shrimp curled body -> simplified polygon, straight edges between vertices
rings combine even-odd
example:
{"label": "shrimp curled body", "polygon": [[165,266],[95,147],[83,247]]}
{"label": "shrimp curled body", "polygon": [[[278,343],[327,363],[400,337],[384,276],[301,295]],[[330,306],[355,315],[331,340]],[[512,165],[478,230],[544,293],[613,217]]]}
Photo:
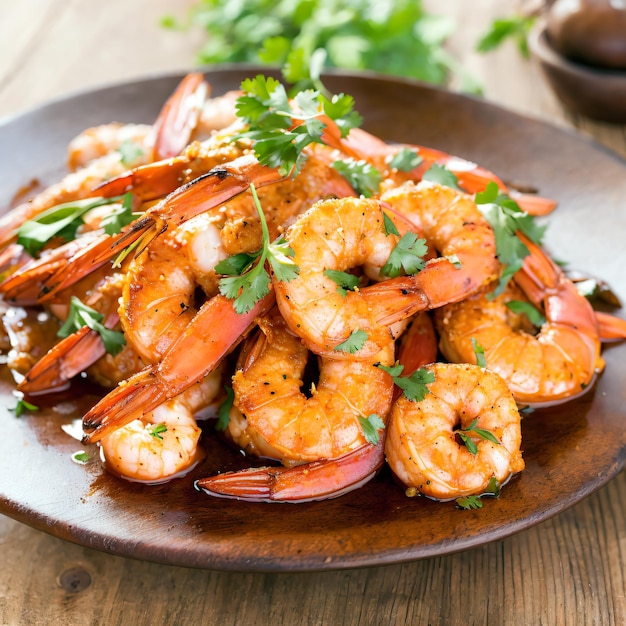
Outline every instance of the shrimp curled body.
{"label": "shrimp curled body", "polygon": [[[493,477],[501,485],[512,475],[523,470],[524,464],[520,450],[521,440],[520,416],[515,402],[505,382],[496,374],[474,365],[437,363],[426,367],[435,375],[435,381],[429,385],[429,392],[421,402],[411,401],[403,396],[397,400],[393,408],[388,429],[385,451],[388,463],[394,473],[404,485],[434,499],[447,500],[469,495],[479,495],[485,492]],[[457,438],[459,429],[468,429],[475,420],[474,427],[490,431],[500,443],[473,436],[471,430],[467,430],[477,449],[475,455]]]}

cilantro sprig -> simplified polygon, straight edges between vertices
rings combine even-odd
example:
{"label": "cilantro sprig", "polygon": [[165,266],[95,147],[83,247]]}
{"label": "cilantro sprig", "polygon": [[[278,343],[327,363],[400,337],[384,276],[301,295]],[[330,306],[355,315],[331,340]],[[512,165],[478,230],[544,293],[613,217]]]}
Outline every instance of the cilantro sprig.
{"label": "cilantro sprig", "polygon": [[334,351],[346,352],[353,354],[359,351],[363,346],[368,337],[367,333],[360,329],[355,329],[345,341],[335,346]]}
{"label": "cilantro sprig", "polygon": [[455,500],[455,504],[457,508],[466,510],[479,509],[483,506],[482,498],[486,496],[495,497],[499,496],[501,487],[496,478],[492,476],[486,488],[485,492],[479,495],[472,495],[460,497]]}
{"label": "cilantro sprig", "polygon": [[403,271],[407,275],[412,275],[422,270],[425,265],[423,258],[427,251],[426,239],[418,239],[417,235],[411,232],[406,232],[400,239],[391,253],[387,261],[381,269],[381,274],[390,278],[394,278],[401,275]]}
{"label": "cilantro sprig", "polygon": [[546,319],[540,311],[535,306],[528,302],[512,300],[506,303],[506,307],[514,313],[519,314],[524,314],[534,326],[541,327],[546,321]]}
{"label": "cilantro sprig", "polygon": [[392,376],[394,384],[403,390],[404,394],[409,400],[419,402],[423,400],[430,391],[426,385],[435,382],[435,376],[433,372],[425,368],[419,368],[408,376],[401,376],[405,366],[397,362],[392,366],[385,366],[379,363],[378,367]]}
{"label": "cilantro sprig", "polygon": [[271,280],[270,276],[265,266],[267,260],[277,280],[287,282],[296,278],[299,272],[299,267],[293,262],[294,251],[282,237],[271,244],[268,226],[255,187],[251,184],[250,189],[260,221],[262,230],[262,246],[260,250],[254,253],[240,253],[219,262],[215,267],[216,273],[224,275],[219,282],[219,290],[221,294],[232,300],[235,311],[240,314],[250,311],[254,305],[269,293]]}
{"label": "cilantro sprig", "polygon": [[23,223],[17,231],[17,241],[31,256],[36,258],[48,242],[55,237],[68,241],[75,239],[78,229],[84,222],[83,217],[90,211],[98,207],[123,202],[123,208],[112,211],[119,216],[116,220],[105,218],[103,225],[107,233],[114,235],[116,222],[124,220],[127,213],[132,207],[132,193],[124,196],[90,198],[57,205],[43,212],[36,217]]}
{"label": "cilantro sprig", "polygon": [[343,138],[352,129],[361,123],[361,118],[353,109],[354,101],[351,96],[341,94],[327,97],[318,90],[309,89],[298,93],[293,99],[294,107],[284,86],[275,78],[258,75],[254,78],[245,79],[240,86],[245,95],[238,98],[236,105],[237,116],[247,125],[247,129],[233,135],[232,140],[251,140],[259,163],[277,169],[284,176],[297,174],[305,161],[304,148],[313,143],[323,143],[322,136],[327,125],[322,118],[326,116],[335,122]]}
{"label": "cilantro sprig", "polygon": [[405,172],[409,172],[419,166],[423,161],[423,159],[417,150],[405,146],[399,149],[388,161],[390,167],[397,170]]}
{"label": "cilantro sprig", "polygon": [[433,163],[429,169],[425,171],[422,177],[423,180],[435,183],[452,188],[460,191],[461,189],[458,183],[458,179],[456,175],[444,165]]}
{"label": "cilantro sprig", "polygon": [[471,341],[476,360],[476,365],[485,369],[486,365],[486,361],[485,352],[483,346],[477,343],[476,339],[472,336]]}
{"label": "cilantro sprig", "polygon": [[357,193],[367,198],[372,197],[378,190],[383,178],[382,173],[369,163],[364,160],[357,160],[350,158],[333,161],[330,165],[343,176]]}
{"label": "cilantro sprig", "polygon": [[358,417],[365,438],[367,442],[377,446],[380,440],[379,432],[385,428],[385,424],[380,416],[376,414],[371,414],[367,417],[363,416]]}
{"label": "cilantro sprig", "polygon": [[15,412],[15,417],[21,417],[25,411],[38,411],[39,407],[27,401],[22,397],[18,397],[17,402],[15,407],[9,407],[9,411]]}
{"label": "cilantro sprig", "polygon": [[346,297],[348,291],[355,291],[358,287],[360,283],[360,278],[356,275],[341,271],[338,270],[326,269],[323,274],[337,284],[337,291],[342,297]]}
{"label": "cilantro sprig", "polygon": [[148,427],[147,430],[150,436],[163,441],[163,433],[167,432],[168,429],[166,423],[159,423]]}
{"label": "cilantro sprig", "polygon": [[106,328],[102,323],[104,316],[86,305],[77,296],[72,296],[67,319],[57,334],[61,339],[67,337],[81,328],[86,326],[100,335],[107,353],[114,355],[118,354],[126,344],[123,333]]}
{"label": "cilantro sprig", "polygon": [[471,454],[476,455],[478,451],[477,445],[472,438],[472,435],[491,442],[498,445],[502,445],[492,432],[486,429],[479,428],[475,427],[478,421],[476,417],[466,428],[462,428],[456,431],[456,433]]}
{"label": "cilantro sprig", "polygon": [[218,420],[215,426],[216,430],[221,432],[225,431],[228,426],[230,417],[230,412],[234,402],[234,391],[231,385],[224,385],[224,389],[226,393],[226,397],[220,405],[218,409]]}
{"label": "cilantro sprig", "polygon": [[529,254],[528,248],[519,238],[516,233],[521,232],[536,244],[540,244],[546,228],[538,224],[534,217],[521,210],[518,204],[505,194],[500,192],[495,182],[491,181],[487,185],[484,191],[476,194],[475,201],[479,209],[493,228],[496,242],[496,253],[503,266],[499,283],[494,294],[499,295],[513,275],[522,267],[524,258]]}

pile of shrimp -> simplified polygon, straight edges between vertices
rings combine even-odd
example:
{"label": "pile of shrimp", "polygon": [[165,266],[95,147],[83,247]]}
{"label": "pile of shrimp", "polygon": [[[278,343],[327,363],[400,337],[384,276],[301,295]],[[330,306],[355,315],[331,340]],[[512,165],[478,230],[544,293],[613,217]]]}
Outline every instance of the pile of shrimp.
{"label": "pile of shrimp", "polygon": [[[602,367],[601,340],[626,337],[625,321],[596,312],[544,250],[519,234],[529,253],[500,296],[493,297],[503,270],[493,229],[475,202],[475,194],[493,182],[530,214],[547,214],[554,202],[510,191],[492,172],[441,151],[411,146],[423,160],[408,173],[391,166],[393,155],[407,146],[391,146],[357,128],[344,138],[329,133],[326,145],[308,145],[302,170],[291,178],[259,163],[249,142],[229,140],[242,126],[235,113],[236,92],[213,98],[202,74],[190,74],[177,87],[153,125],[111,124],[87,130],[69,144],[70,175],[6,214],[0,221],[2,252],[3,345],[19,391],[29,400],[67,388],[74,376],[85,374],[110,391],[83,416],[84,444],[97,443],[105,466],[122,479],[157,484],[189,473],[203,457],[200,436],[216,423],[198,418],[216,417],[224,439],[260,462],[258,467],[201,478],[194,485],[208,495],[254,501],[302,502],[339,496],[368,482],[386,462],[408,493],[443,501],[495,492],[523,469],[520,407],[565,402],[589,390]],[[296,273],[287,281],[270,268],[266,291],[242,309],[222,291],[221,261],[257,253],[264,245],[264,227],[271,241],[283,237]],[[57,206],[93,198],[109,198],[88,211],[70,242],[54,236],[34,254],[16,235],[21,227]],[[342,158],[358,159],[380,170],[382,181],[371,197],[364,197],[330,164]],[[59,339],[56,334],[78,301],[98,317]],[[391,267],[394,256],[420,240],[426,251],[417,268]],[[138,216],[112,235],[103,225],[130,197]],[[546,317],[539,329],[507,306],[512,300],[532,303]],[[458,189],[423,179],[433,164],[456,173]],[[105,336],[118,338],[118,350],[108,348]]]}

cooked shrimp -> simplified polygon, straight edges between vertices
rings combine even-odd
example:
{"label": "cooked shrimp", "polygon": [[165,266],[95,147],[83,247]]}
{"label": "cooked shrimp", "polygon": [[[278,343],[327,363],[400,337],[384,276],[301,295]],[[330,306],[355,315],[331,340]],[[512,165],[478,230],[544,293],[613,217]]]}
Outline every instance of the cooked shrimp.
{"label": "cooked shrimp", "polygon": [[273,314],[260,321],[260,332],[253,340],[254,344],[244,355],[233,378],[234,405],[241,413],[245,421],[245,429],[234,423],[229,426],[229,434],[242,448],[251,449],[259,455],[279,459],[285,464],[338,457],[366,443],[360,419],[375,414],[384,420],[390,408],[393,384],[391,377],[374,364],[393,365],[393,343],[390,339],[386,348],[370,361],[348,359],[340,360],[321,359],[319,382],[312,385],[309,398],[302,391],[304,372],[309,353],[300,340],[289,332],[281,315],[275,310]]}
{"label": "cooked shrimp", "polygon": [[[424,309],[437,307],[466,297],[483,289],[498,276],[499,264],[495,255],[495,241],[492,229],[469,197],[452,189],[428,183],[406,184],[382,195],[381,201],[349,198],[320,202],[299,218],[285,235],[295,253],[294,260],[300,269],[298,277],[290,281],[276,283],[277,300],[282,313],[293,332],[297,333],[311,350],[318,354],[337,357],[337,346],[346,341],[356,329],[368,334],[358,354],[369,357],[384,346],[388,336],[388,325]],[[435,245],[441,255],[454,255],[460,267],[442,256],[427,261],[424,268],[416,274],[394,278],[346,294],[338,293],[336,283],[325,274],[329,270],[348,271],[358,266],[383,267],[398,243],[397,236],[385,233],[382,208],[387,208],[414,222],[416,229]]]}
{"label": "cooked shrimp", "polygon": [[[428,385],[429,392],[421,402],[411,401],[404,396],[399,398],[393,408],[388,429],[385,451],[388,462],[393,472],[405,486],[431,498],[446,500],[469,495],[480,495],[486,491],[490,481],[494,479],[501,485],[525,467],[520,449],[521,441],[520,416],[514,399],[505,382],[496,374],[475,365],[438,363],[427,367],[436,379]],[[471,438],[476,448],[475,454],[459,440],[459,433]],[[473,428],[489,431],[499,443],[479,436]]]}
{"label": "cooked shrimp", "polygon": [[119,476],[132,481],[152,483],[160,483],[182,475],[192,469],[203,456],[198,446],[201,431],[196,422],[194,414],[210,405],[215,399],[221,388],[221,373],[217,371],[210,376],[190,388],[183,394],[169,400],[154,410],[116,430],[100,439],[100,452],[106,467]]}
{"label": "cooked shrimp", "polygon": [[528,301],[518,288],[512,286],[494,301],[486,297],[471,299],[446,307],[436,315],[440,336],[440,348],[447,359],[456,362],[476,362],[472,339],[483,348],[487,366],[505,379],[518,402],[536,405],[566,401],[587,391],[603,364],[600,355],[599,331],[595,315],[588,302],[543,251],[529,241],[524,241],[532,250],[514,279],[532,299],[534,304],[544,309],[546,321],[537,334],[507,308],[507,304],[513,300]]}

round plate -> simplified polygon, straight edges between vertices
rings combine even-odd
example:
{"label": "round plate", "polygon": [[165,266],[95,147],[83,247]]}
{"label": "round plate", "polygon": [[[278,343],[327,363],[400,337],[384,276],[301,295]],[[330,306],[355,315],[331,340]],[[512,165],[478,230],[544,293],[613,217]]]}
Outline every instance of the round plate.
{"label": "round plate", "polygon": [[[60,427],[98,400],[93,394],[66,395],[42,411],[17,418],[8,409],[16,405],[9,374],[5,373],[1,387],[0,512],[63,539],[118,555],[182,566],[243,571],[303,571],[379,565],[448,554],[511,535],[555,515],[597,490],[619,472],[624,465],[626,410],[626,375],[623,346],[605,350],[607,367],[594,389],[577,401],[529,414],[523,421],[524,472],[507,485],[498,499],[485,499],[483,509],[466,511],[422,498],[407,498],[386,469],[365,487],[334,500],[297,505],[255,504],[211,498],[194,490],[193,481],[232,461],[232,453],[207,436],[208,457],[191,475],[162,486],[148,486],[125,482],[107,474],[96,460],[83,467],[72,462],[69,455],[82,446],[63,433]],[[439,148],[482,164],[510,182],[535,188],[543,195],[559,199],[560,207],[550,219],[547,243],[555,256],[608,281],[619,295],[626,295],[624,236],[626,229],[626,164],[600,148],[576,136],[474,99],[408,81],[371,75],[333,74],[324,79],[329,90],[353,94],[365,128],[390,141],[410,142]],[[115,120],[150,123],[181,76],[161,76],[78,95],[12,118],[0,126],[1,205],[8,205],[12,194],[35,177],[49,184],[63,173],[64,150],[70,138],[88,126]],[[207,72],[215,94],[237,87],[242,79],[267,69],[230,67]]]}

